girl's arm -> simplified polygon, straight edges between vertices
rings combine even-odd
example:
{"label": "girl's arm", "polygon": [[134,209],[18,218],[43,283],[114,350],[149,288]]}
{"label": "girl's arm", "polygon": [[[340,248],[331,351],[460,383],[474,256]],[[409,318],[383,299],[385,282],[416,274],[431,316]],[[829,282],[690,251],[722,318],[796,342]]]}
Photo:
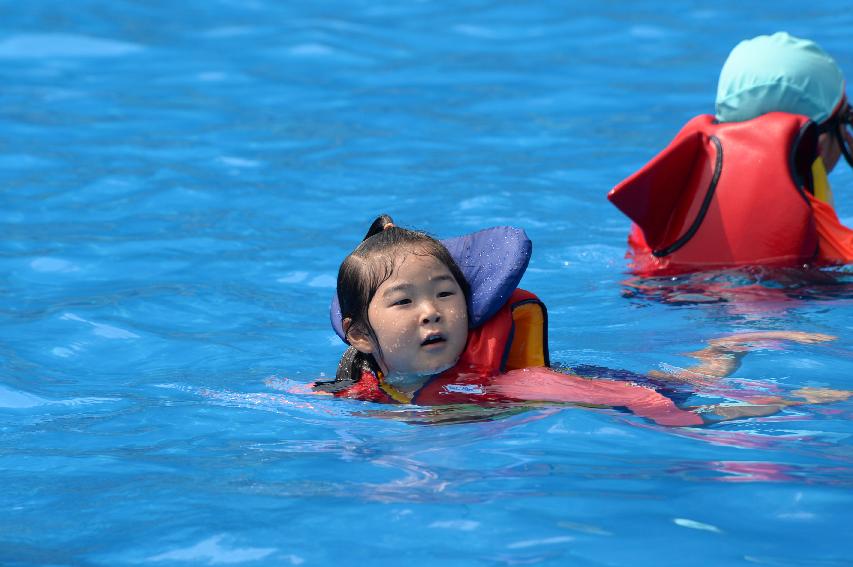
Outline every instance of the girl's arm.
{"label": "girl's arm", "polygon": [[756,332],[735,334],[709,341],[706,348],[686,354],[699,362],[686,369],[681,369],[673,373],[666,373],[654,370],[647,373],[653,377],[673,381],[679,381],[701,386],[715,383],[718,379],[729,376],[739,368],[743,356],[749,351],[768,346],[780,341],[788,341],[804,344],[813,344],[832,340],[836,337],[824,334],[790,331],[762,331]]}
{"label": "girl's arm", "polygon": [[522,401],[561,403],[598,407],[624,407],[636,415],[666,426],[693,426],[741,418],[765,416],[777,413],[786,407],[806,404],[835,402],[848,399],[853,392],[815,388],[805,388],[792,392],[798,399],[787,399],[776,396],[766,396],[748,403],[732,405],[724,404],[680,408],[670,399],[656,391],[633,383],[602,379],[593,379],[560,373],[542,367],[516,370],[494,377],[486,389],[489,393],[497,394],[509,400]]}
{"label": "girl's arm", "polygon": [[672,400],[651,389],[631,383],[602,379],[592,379],[561,373],[542,367],[537,367],[510,371],[492,378],[485,390],[489,393],[498,395],[509,400],[523,401],[567,403],[590,406],[607,407],[625,407],[635,414],[652,420],[661,425],[676,426],[700,425],[704,423],[703,419],[696,413],[678,408]]}

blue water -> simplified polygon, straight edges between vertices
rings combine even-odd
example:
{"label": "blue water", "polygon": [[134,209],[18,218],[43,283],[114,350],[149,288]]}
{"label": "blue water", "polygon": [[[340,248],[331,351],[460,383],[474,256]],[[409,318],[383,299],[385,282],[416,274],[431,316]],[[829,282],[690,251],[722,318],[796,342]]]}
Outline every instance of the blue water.
{"label": "blue water", "polygon": [[[162,2],[83,1],[3,3],[0,37],[0,565],[217,565],[850,565],[853,468],[853,402],[818,405],[701,428],[667,429],[618,411],[547,407],[432,426],[434,415],[412,408],[378,417],[370,404],[329,399],[302,392],[316,377],[333,375],[342,346],[329,327],[327,311],[337,266],[379,212],[445,238],[497,224],[522,225],[534,241],[534,256],[523,283],[549,304],[552,360],[563,365],[592,364],[641,372],[689,366],[685,354],[731,331],[792,330],[835,334],[837,341],[818,345],[775,344],[749,354],[736,376],[751,388],[789,392],[802,386],[853,388],[853,272],[747,272],[648,282],[628,282],[623,255],[627,221],[603,199],[607,190],[655,154],[693,114],[711,111],[717,73],[729,49],[741,38],[781,29],[816,39],[853,75],[853,14],[835,2],[628,2],[366,1],[275,2],[271,0]],[[832,175],[840,217],[853,225],[853,174],[843,166]]]}

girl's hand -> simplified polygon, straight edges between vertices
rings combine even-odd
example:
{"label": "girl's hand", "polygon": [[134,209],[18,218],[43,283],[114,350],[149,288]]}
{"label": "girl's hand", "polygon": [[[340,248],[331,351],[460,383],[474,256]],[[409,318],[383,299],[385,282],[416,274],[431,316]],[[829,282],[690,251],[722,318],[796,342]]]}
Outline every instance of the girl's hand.
{"label": "girl's hand", "polygon": [[853,395],[853,391],[845,390],[837,390],[822,388],[813,388],[807,387],[793,391],[792,394],[797,397],[805,399],[805,403],[810,403],[814,404],[821,403],[827,403],[847,400]]}
{"label": "girl's hand", "polygon": [[709,341],[709,346],[714,347],[722,347],[734,350],[750,350],[751,343],[766,341],[789,341],[804,344],[814,344],[833,340],[837,337],[825,334],[793,331],[758,331],[756,332],[739,333]]}
{"label": "girl's hand", "polygon": [[699,361],[697,365],[671,373],[664,373],[654,370],[648,373],[651,377],[680,381],[700,386],[709,386],[721,378],[729,376],[739,367],[741,359],[747,352],[761,348],[781,348],[781,341],[787,341],[803,344],[815,344],[833,340],[837,337],[825,334],[794,331],[758,331],[733,334],[728,336],[710,340],[705,348],[687,355]]}

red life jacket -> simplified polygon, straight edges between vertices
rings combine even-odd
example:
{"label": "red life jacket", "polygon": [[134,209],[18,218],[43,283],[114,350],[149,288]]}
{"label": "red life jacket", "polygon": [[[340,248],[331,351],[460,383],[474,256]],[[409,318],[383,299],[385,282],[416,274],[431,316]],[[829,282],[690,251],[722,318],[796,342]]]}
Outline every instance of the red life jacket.
{"label": "red life jacket", "polygon": [[[523,289],[516,289],[505,304],[493,316],[480,326],[469,331],[466,347],[455,365],[431,379],[416,392],[409,403],[421,405],[439,405],[459,403],[472,403],[472,397],[476,398],[476,403],[485,403],[502,400],[505,396],[486,394],[485,387],[489,378],[509,370],[549,365],[547,342],[547,314],[544,304],[533,294]],[[373,372],[365,370],[358,381],[348,388],[335,392],[335,396],[382,403],[400,403]]]}
{"label": "red life jacket", "polygon": [[459,360],[454,366],[429,380],[408,401],[371,371],[363,370],[358,381],[345,389],[334,391],[333,396],[387,404],[407,403],[425,406],[460,404],[488,405],[496,403],[535,400],[543,402],[572,403],[596,407],[625,407],[637,415],[649,418],[662,425],[683,426],[702,424],[703,420],[698,414],[678,408],[672,400],[654,390],[625,381],[588,379],[573,375],[558,374],[548,369],[546,309],[534,294],[517,288],[501,309],[481,326],[469,332],[468,342]]}
{"label": "red life jacket", "polygon": [[634,259],[633,271],[643,274],[679,273],[691,270],[749,265],[790,266],[813,261],[818,251],[818,235],[808,194],[812,188],[811,165],[817,155],[817,127],[807,117],[784,113],[769,113],[749,121],[719,124],[711,115],[698,116],[689,121],[668,147],[641,169],[611,190],[607,198],[635,222],[628,240]]}

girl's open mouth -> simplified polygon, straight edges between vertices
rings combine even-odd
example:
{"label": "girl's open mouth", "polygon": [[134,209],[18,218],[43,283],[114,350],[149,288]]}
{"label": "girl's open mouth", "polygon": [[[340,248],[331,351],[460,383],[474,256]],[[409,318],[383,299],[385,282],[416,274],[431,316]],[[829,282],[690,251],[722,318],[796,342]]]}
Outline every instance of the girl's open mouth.
{"label": "girl's open mouth", "polygon": [[431,334],[420,344],[423,346],[427,346],[442,343],[447,341],[441,334]]}

